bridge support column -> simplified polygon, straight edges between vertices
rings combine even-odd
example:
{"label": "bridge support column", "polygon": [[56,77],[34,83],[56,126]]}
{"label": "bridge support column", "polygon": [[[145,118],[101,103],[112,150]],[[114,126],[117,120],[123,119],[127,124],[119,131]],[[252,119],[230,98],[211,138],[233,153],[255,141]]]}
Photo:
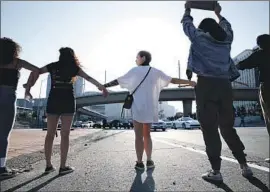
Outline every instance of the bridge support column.
{"label": "bridge support column", "polygon": [[76,120],[77,122],[80,116],[80,112],[76,112],[74,118],[74,123]]}
{"label": "bridge support column", "polygon": [[188,115],[192,114],[192,100],[183,100],[183,110],[184,116],[190,116]]}

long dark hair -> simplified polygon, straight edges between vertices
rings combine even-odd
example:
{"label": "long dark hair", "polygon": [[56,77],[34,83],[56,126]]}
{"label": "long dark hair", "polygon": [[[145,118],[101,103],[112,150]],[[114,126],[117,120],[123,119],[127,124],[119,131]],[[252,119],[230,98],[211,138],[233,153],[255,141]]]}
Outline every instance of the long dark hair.
{"label": "long dark hair", "polygon": [[213,38],[219,41],[224,41],[226,39],[227,35],[226,33],[222,28],[214,19],[210,18],[206,18],[202,20],[198,27],[198,28],[202,30],[206,33],[208,32]]}
{"label": "long dark hair", "polygon": [[151,53],[147,51],[141,50],[143,51],[139,51],[138,55],[141,57],[145,57],[145,59],[144,63],[141,64],[141,66],[149,66],[152,59]]}
{"label": "long dark hair", "polygon": [[257,37],[257,44],[260,48],[264,50],[268,50],[269,52],[270,48],[270,35],[268,34],[264,34]]}
{"label": "long dark hair", "polygon": [[[74,50],[68,47],[64,47],[59,49],[60,54],[58,63],[63,72],[63,74],[67,76],[74,77],[76,76],[80,68],[80,63],[74,52]],[[75,80],[75,78],[72,79]]]}
{"label": "long dark hair", "polygon": [[2,65],[2,66],[10,64],[14,59],[18,58],[19,54],[21,50],[21,46],[10,38],[4,37],[0,39],[0,65]]}

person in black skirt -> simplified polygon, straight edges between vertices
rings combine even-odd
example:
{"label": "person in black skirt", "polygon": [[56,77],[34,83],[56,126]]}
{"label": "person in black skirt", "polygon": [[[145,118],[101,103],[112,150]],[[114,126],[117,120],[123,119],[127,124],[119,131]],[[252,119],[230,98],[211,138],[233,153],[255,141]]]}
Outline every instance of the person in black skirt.
{"label": "person in black skirt", "polygon": [[[104,96],[107,96],[108,92],[104,86],[94,79],[86,74],[81,68],[78,60],[73,50],[68,47],[59,49],[60,53],[59,61],[51,63],[45,66],[40,69],[39,74],[49,72],[51,76],[51,89],[48,98],[46,111],[47,113],[47,134],[45,140],[45,147],[46,166],[45,173],[49,173],[56,170],[55,169],[51,162],[51,158],[53,142],[59,118],[61,118],[62,125],[61,128],[61,160],[59,172],[60,175],[66,174],[74,171],[74,168],[66,165],[67,154],[69,147],[69,140],[70,128],[72,123],[75,110],[75,100],[73,88],[73,84],[76,80],[76,76],[80,76],[84,78],[88,81],[97,86],[98,89],[102,91]],[[27,89],[26,91],[29,92],[30,87],[34,85],[37,79],[35,74],[34,76],[33,74],[32,81],[28,82]]]}

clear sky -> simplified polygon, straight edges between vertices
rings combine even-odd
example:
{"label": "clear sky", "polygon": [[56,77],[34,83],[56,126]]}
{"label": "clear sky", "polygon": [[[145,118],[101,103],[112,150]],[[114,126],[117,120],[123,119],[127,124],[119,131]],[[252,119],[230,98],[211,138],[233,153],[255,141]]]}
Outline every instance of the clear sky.
{"label": "clear sky", "polygon": [[[146,2],[140,1],[120,1],[116,2],[108,1],[23,1],[1,1],[1,37],[10,37],[19,43],[22,47],[21,58],[27,60],[35,65],[40,67],[57,60],[59,55],[58,49],[63,46],[69,46],[73,48],[85,70],[90,75],[103,83],[105,79],[105,70],[107,70],[107,81],[113,80],[124,73],[135,65],[135,58],[138,51],[142,49],[150,51],[153,57],[152,66],[160,69],[172,77],[178,77],[178,65],[176,61],[180,60],[181,66],[181,78],[186,78],[185,73],[186,65],[190,43],[184,34],[180,23],[184,10],[184,1],[150,1]],[[254,47],[256,43],[256,37],[261,34],[269,32],[269,1],[221,1],[222,13],[231,23],[234,31],[234,40],[231,53],[233,57],[245,49]],[[45,97],[46,89],[46,75],[42,75],[31,91],[34,97],[38,97],[41,86],[41,96]],[[208,17],[216,18],[214,13],[210,11],[192,10],[192,14],[196,27],[203,18]],[[29,74],[27,70],[22,70],[18,88],[18,97],[22,98],[24,94],[22,84],[26,82]],[[91,90],[98,91],[90,83],[86,83],[86,92]],[[178,110],[182,111],[182,104],[178,102],[171,102]],[[121,90],[118,86],[111,90]],[[169,86],[176,87],[176,85]]]}

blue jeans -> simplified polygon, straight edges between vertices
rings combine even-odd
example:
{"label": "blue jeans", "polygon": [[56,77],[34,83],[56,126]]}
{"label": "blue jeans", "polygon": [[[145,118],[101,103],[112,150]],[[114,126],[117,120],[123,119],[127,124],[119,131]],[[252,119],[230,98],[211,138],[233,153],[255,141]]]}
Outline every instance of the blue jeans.
{"label": "blue jeans", "polygon": [[10,132],[14,125],[16,110],[16,92],[15,88],[11,87],[3,86],[0,85],[0,147],[0,158],[5,158],[7,154],[8,142]]}

